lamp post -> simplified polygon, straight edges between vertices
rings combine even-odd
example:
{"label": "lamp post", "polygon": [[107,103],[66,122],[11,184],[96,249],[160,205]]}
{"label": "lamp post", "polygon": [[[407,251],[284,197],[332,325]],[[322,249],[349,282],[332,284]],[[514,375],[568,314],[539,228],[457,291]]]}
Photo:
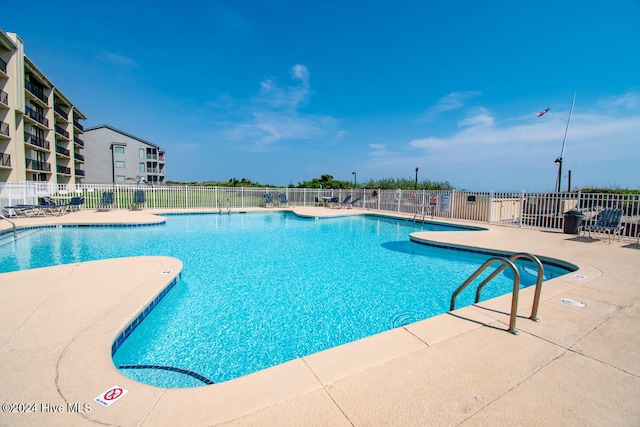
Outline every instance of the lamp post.
{"label": "lamp post", "polygon": [[354,189],[356,188],[357,184],[357,176],[356,171],[353,171],[352,173],[354,176]]}
{"label": "lamp post", "polygon": [[561,186],[562,166],[562,157],[558,157],[554,162],[558,167],[557,180],[556,192],[560,192],[561,190]]}
{"label": "lamp post", "polygon": [[419,169],[420,168],[416,167],[415,171],[416,175],[415,173],[415,179],[414,190],[417,190],[418,178],[418,173]]}

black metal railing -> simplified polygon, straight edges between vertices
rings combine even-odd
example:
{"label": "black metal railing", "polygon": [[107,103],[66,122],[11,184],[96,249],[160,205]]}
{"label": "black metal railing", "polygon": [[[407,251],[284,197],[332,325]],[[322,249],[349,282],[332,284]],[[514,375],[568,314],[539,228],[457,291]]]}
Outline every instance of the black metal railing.
{"label": "black metal railing", "polygon": [[43,138],[37,136],[25,131],[24,133],[24,137],[25,143],[41,147],[42,148],[49,150],[50,146],[49,142]]}
{"label": "black metal railing", "polygon": [[57,125],[54,126],[55,132],[56,132],[65,137],[68,139],[69,137],[69,132],[65,130],[61,127]]}
{"label": "black metal railing", "polygon": [[5,74],[7,74],[7,64],[4,60],[0,58],[0,71],[1,71]]}
{"label": "black metal railing", "polygon": [[74,119],[73,123],[75,127],[82,131],[84,130],[83,126],[76,120]]}
{"label": "black metal railing", "polygon": [[0,154],[0,166],[9,167],[11,167],[11,163],[10,156],[9,154],[1,153]]}
{"label": "black metal railing", "polygon": [[59,165],[56,167],[58,175],[59,174],[64,174],[71,175],[71,170],[69,167],[59,166]]}
{"label": "black metal railing", "polygon": [[85,175],[85,171],[80,169],[75,169],[75,174],[76,176],[80,176],[84,177]]}
{"label": "black metal railing", "polygon": [[37,86],[29,80],[25,80],[25,88],[31,93],[39,99],[46,104],[48,104],[48,98],[44,93],[43,89]]}
{"label": "black metal railing", "polygon": [[8,123],[7,123],[0,121],[0,135],[10,136],[9,127]]}
{"label": "black metal railing", "polygon": [[54,108],[55,112],[56,112],[66,120],[68,120],[68,113],[61,107],[57,104],[54,104]]}
{"label": "black metal railing", "polygon": [[26,169],[42,171],[50,172],[51,170],[51,166],[50,164],[45,162],[27,158],[26,160],[25,158],[26,164]]}
{"label": "black metal railing", "polygon": [[85,146],[84,141],[79,138],[80,137],[74,136],[74,142],[79,145],[83,147]]}
{"label": "black metal railing", "polygon": [[70,156],[70,150],[67,149],[63,147],[56,145],[56,153],[64,155],[68,157]]}
{"label": "black metal railing", "polygon": [[76,152],[74,152],[74,156],[75,160],[83,161],[83,162],[85,161],[85,157],[82,155]]}
{"label": "black metal railing", "polygon": [[1,103],[8,106],[8,94],[2,90],[0,90],[0,103]]}
{"label": "black metal railing", "polygon": [[25,114],[32,119],[42,124],[47,127],[48,127],[49,123],[47,118],[30,107],[26,105],[25,110]]}

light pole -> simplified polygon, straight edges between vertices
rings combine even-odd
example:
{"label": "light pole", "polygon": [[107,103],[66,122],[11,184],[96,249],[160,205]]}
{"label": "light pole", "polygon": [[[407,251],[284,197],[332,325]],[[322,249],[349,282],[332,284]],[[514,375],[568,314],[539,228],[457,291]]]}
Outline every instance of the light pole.
{"label": "light pole", "polygon": [[417,190],[418,177],[418,173],[419,169],[420,168],[416,167],[415,172],[416,173],[415,178],[414,190]]}
{"label": "light pole", "polygon": [[356,171],[353,171],[352,173],[354,177],[354,189],[356,188],[357,184],[357,176]]}

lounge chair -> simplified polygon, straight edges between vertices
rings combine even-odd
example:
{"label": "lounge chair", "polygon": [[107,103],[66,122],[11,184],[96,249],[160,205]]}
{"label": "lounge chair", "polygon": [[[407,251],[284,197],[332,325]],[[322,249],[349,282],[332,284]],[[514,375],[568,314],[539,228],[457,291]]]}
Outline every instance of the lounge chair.
{"label": "lounge chair", "polygon": [[114,192],[103,192],[102,195],[102,199],[101,203],[99,203],[98,207],[98,211],[102,211],[105,212],[110,210],[114,204]]}
{"label": "lounge chair", "polygon": [[79,207],[85,202],[85,198],[83,197],[72,197],[68,203],[64,205],[63,205],[67,211],[71,211],[70,212],[79,210]]}
{"label": "lounge chair", "polygon": [[280,195],[279,193],[280,203],[280,204],[284,206],[288,206],[288,200],[286,194],[282,193]]}
{"label": "lounge chair", "polygon": [[344,200],[335,207],[341,208],[343,207],[347,207],[352,196],[351,195],[347,195]]}
{"label": "lounge chair", "polygon": [[620,241],[621,237],[622,225],[621,223],[623,211],[620,209],[604,209],[599,213],[595,224],[589,224],[581,226],[578,231],[582,230],[582,234],[580,238],[584,237],[588,231],[590,239],[592,232],[597,233],[603,233],[608,235],[610,245],[617,234]]}
{"label": "lounge chair", "polygon": [[143,190],[135,190],[134,193],[134,199],[132,204],[131,205],[131,210],[138,210],[144,208],[146,203],[145,198],[145,194]]}
{"label": "lounge chair", "polygon": [[264,195],[265,203],[265,207],[273,207],[273,195],[268,193],[265,193]]}
{"label": "lounge chair", "polygon": [[327,205],[327,206],[331,208],[336,206],[339,204],[339,200],[338,197],[332,197],[328,200]]}
{"label": "lounge chair", "polygon": [[352,208],[358,204],[360,202],[361,198],[357,198],[352,201],[348,203],[347,208],[351,209]]}
{"label": "lounge chair", "polygon": [[59,205],[49,196],[39,197],[39,204],[35,207],[38,211],[44,215],[48,213],[52,215],[61,215],[66,209],[66,205]]}
{"label": "lounge chair", "polygon": [[22,217],[35,216],[39,214],[40,212],[37,205],[18,204],[13,206],[7,206],[3,207],[6,217]]}

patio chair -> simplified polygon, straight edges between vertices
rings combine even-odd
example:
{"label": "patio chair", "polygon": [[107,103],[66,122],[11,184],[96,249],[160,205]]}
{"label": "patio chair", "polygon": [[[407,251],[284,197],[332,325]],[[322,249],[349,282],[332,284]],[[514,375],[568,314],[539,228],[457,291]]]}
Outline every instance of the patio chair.
{"label": "patio chair", "polygon": [[85,203],[85,198],[83,197],[72,197],[69,202],[69,203],[63,205],[67,211],[78,211],[80,206]]}
{"label": "patio chair", "polygon": [[39,197],[39,204],[35,208],[38,212],[46,216],[48,212],[48,214],[55,215],[61,215],[66,209],[66,205],[59,205],[49,196]]}
{"label": "patio chair", "polygon": [[102,198],[101,203],[98,204],[98,211],[100,211],[105,212],[110,210],[114,204],[114,192],[103,192],[102,194]]}
{"label": "patio chair", "polygon": [[273,195],[268,193],[265,193],[264,195],[265,203],[265,207],[273,207]]}
{"label": "patio chair", "polygon": [[347,208],[351,209],[352,208],[358,204],[360,202],[361,198],[357,198],[352,201],[348,203]]}
{"label": "patio chair", "polygon": [[623,227],[621,223],[623,211],[620,209],[604,209],[599,213],[595,224],[582,225],[578,231],[583,230],[580,239],[588,232],[590,239],[592,232],[608,234],[610,245],[615,238],[616,234],[621,241],[621,232]]}
{"label": "patio chair", "polygon": [[280,204],[283,206],[288,206],[288,200],[286,194],[282,193],[280,195],[279,193]]}
{"label": "patio chair", "polygon": [[134,193],[134,197],[133,201],[131,205],[131,210],[138,210],[144,208],[146,203],[145,198],[145,194],[143,190],[135,190]]}
{"label": "patio chair", "polygon": [[332,197],[328,200],[327,204],[327,208],[328,207],[332,208],[337,206],[339,204],[339,200],[338,197]]}
{"label": "patio chair", "polygon": [[351,195],[347,195],[344,200],[340,203],[339,203],[337,207],[342,208],[342,207],[346,207],[349,205],[349,201],[350,201],[352,196]]}

